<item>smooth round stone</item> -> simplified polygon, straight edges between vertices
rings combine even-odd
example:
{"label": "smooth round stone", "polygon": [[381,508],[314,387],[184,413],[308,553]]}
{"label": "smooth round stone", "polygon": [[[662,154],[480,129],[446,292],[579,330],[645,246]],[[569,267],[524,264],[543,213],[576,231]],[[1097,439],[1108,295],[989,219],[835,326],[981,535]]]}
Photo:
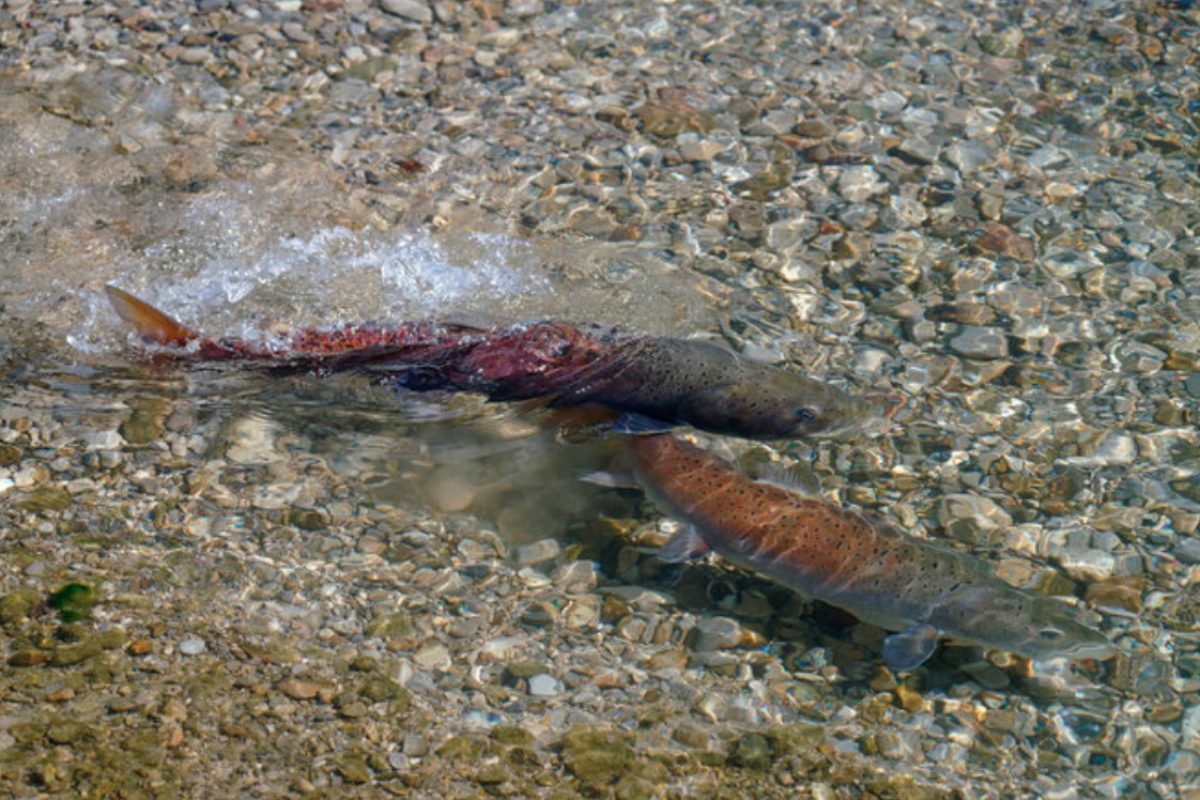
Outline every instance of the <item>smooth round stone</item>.
{"label": "smooth round stone", "polygon": [[709,617],[700,621],[693,630],[690,644],[692,651],[701,653],[737,647],[742,638],[742,627],[736,620],[726,617]]}
{"label": "smooth round stone", "polygon": [[420,668],[428,670],[445,670],[451,666],[452,660],[447,648],[439,643],[434,642],[423,645],[414,655],[413,660]]}
{"label": "smooth round stone", "polygon": [[428,4],[414,0],[381,0],[380,8],[389,14],[424,24],[432,22],[433,14]]}
{"label": "smooth round stone", "polygon": [[181,51],[178,56],[178,60],[184,64],[201,65],[206,63],[213,58],[212,52],[204,47],[190,47]]}
{"label": "smooth round stone", "polygon": [[561,547],[556,539],[547,538],[532,543],[519,545],[515,549],[516,564],[520,567],[530,566],[554,559],[560,554]]}
{"label": "smooth round stone", "polygon": [[938,510],[938,520],[949,535],[959,540],[977,544],[992,544],[1007,532],[1012,524],[1011,516],[990,498],[964,493],[947,495],[943,497]]}
{"label": "smooth round stone", "polygon": [[959,335],[950,340],[949,345],[953,350],[967,357],[982,359],[997,359],[1006,357],[1008,353],[1008,344],[1003,332],[996,328],[976,326],[964,326]]}
{"label": "smooth round stone", "polygon": [[192,656],[198,655],[204,652],[207,648],[206,642],[200,638],[192,637],[183,640],[179,643],[178,648],[179,652],[185,655]]}
{"label": "smooth round stone", "polygon": [[104,431],[94,431],[85,434],[81,437],[87,449],[92,451],[101,450],[110,450],[122,447],[125,443],[124,439],[116,430],[108,430]]}
{"label": "smooth round stone", "polygon": [[1181,538],[1175,545],[1172,551],[1175,556],[1185,563],[1194,564],[1200,564],[1200,539],[1190,537],[1185,538]]}
{"label": "smooth round stone", "polygon": [[889,184],[881,178],[872,166],[856,166],[847,168],[842,173],[838,182],[838,192],[845,199],[851,202],[861,202],[887,189]]}
{"label": "smooth round stone", "polygon": [[975,172],[992,158],[992,152],[990,148],[978,141],[969,140],[957,142],[949,147],[945,153],[946,160],[965,175]]}
{"label": "smooth round stone", "polygon": [[554,677],[544,673],[540,673],[529,678],[528,683],[529,695],[537,697],[553,697],[559,693],[559,683]]}
{"label": "smooth round stone", "polygon": [[556,584],[564,591],[570,593],[578,593],[590,591],[595,587],[598,579],[595,562],[586,560],[578,560],[564,564],[555,571],[553,578]]}
{"label": "smooth round stone", "polygon": [[867,104],[881,114],[893,114],[902,111],[907,104],[907,99],[901,94],[893,90],[889,90],[867,102]]}

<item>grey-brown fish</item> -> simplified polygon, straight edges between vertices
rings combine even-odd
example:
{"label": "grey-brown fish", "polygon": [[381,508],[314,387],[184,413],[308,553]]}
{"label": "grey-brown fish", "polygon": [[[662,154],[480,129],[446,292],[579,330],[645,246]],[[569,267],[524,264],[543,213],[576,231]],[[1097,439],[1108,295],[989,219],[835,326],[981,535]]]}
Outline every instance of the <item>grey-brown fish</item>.
{"label": "grey-brown fish", "polygon": [[423,321],[383,325],[369,323],[326,330],[298,330],[277,346],[209,337],[185,327],[161,311],[111,285],[106,293],[119,316],[134,325],[145,341],[173,349],[179,356],[207,360],[244,360],[318,371],[362,369],[385,375],[396,387],[419,391],[440,390],[477,392],[497,401],[544,399],[553,407],[596,405],[627,415],[626,424],[643,429],[663,429],[684,423],[711,432],[758,438],[778,438],[833,434],[856,426],[878,411],[875,403],[783,369],[755,362],[708,342],[679,338],[636,336],[610,327],[544,322],[483,330]]}
{"label": "grey-brown fish", "polygon": [[660,551],[661,559],[675,563],[713,551],[735,564],[763,575],[802,594],[849,611],[862,620],[895,633],[886,638],[882,653],[886,664],[895,671],[910,670],[927,661],[943,636],[1004,650],[1035,660],[1056,657],[1106,659],[1117,651],[1102,634],[1076,621],[1065,603],[1014,588],[996,577],[983,561],[954,550],[908,536],[892,526],[875,521],[823,499],[747,478],[730,464],[697,447],[669,435],[631,437],[629,445],[636,473],[651,496],[669,512],[689,525]]}

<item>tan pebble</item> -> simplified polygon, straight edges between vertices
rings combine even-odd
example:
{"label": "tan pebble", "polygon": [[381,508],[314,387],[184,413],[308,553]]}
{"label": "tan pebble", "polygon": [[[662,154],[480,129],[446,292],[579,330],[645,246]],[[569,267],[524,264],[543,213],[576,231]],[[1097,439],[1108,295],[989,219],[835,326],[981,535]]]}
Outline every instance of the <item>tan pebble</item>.
{"label": "tan pebble", "polygon": [[153,643],[146,639],[137,639],[130,643],[127,648],[128,653],[135,656],[141,656],[149,654],[153,651]]}
{"label": "tan pebble", "polygon": [[186,704],[181,700],[177,698],[171,698],[164,703],[159,714],[164,718],[179,722],[183,722],[188,717],[188,712]]}
{"label": "tan pebble", "polygon": [[600,688],[618,688],[627,686],[629,682],[627,676],[622,672],[614,670],[606,670],[597,674],[594,680],[594,684]]}
{"label": "tan pebble", "polygon": [[47,695],[46,700],[49,702],[57,703],[68,702],[76,696],[74,689],[66,688]]}
{"label": "tan pebble", "polygon": [[164,744],[167,748],[171,749],[179,747],[184,742],[184,734],[182,728],[177,725],[171,725],[165,738]]}
{"label": "tan pebble", "polygon": [[997,223],[987,227],[984,233],[976,242],[976,247],[985,252],[992,253],[1022,261],[1032,261],[1036,255],[1036,250],[1033,242],[1017,234],[1010,228],[1002,224]]}
{"label": "tan pebble", "polygon": [[645,663],[646,669],[674,669],[681,670],[687,667],[688,656],[687,652],[681,649],[671,648],[658,651],[650,656]]}
{"label": "tan pebble", "polygon": [[913,713],[925,710],[928,703],[919,692],[904,685],[900,685],[895,688],[894,692],[896,699],[897,705],[906,710]]}
{"label": "tan pebble", "polygon": [[310,700],[316,698],[323,688],[320,685],[313,682],[294,679],[284,679],[278,683],[276,688],[281,692],[292,699],[301,700]]}
{"label": "tan pebble", "polygon": [[878,692],[894,690],[897,686],[896,680],[890,671],[885,666],[880,666],[877,673],[871,680],[869,684],[872,690]]}
{"label": "tan pebble", "polygon": [[1073,198],[1079,194],[1078,190],[1072,185],[1059,182],[1051,182],[1045,186],[1044,190],[1047,197],[1051,202],[1061,202]]}

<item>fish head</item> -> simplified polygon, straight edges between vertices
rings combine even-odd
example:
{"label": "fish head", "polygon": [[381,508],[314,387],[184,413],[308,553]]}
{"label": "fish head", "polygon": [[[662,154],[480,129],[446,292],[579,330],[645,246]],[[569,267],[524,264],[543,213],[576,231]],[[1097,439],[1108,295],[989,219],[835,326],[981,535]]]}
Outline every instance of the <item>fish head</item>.
{"label": "fish head", "polygon": [[1104,660],[1116,654],[1117,649],[1104,635],[1077,620],[1069,606],[1053,598],[1025,593],[1005,586],[999,587],[979,586],[973,588],[969,602],[957,604],[960,609],[972,609],[957,625],[942,626],[947,633],[959,635],[984,646],[1007,650],[1035,661],[1056,658]]}
{"label": "fish head", "polygon": [[1033,603],[1034,626],[1027,633],[1026,651],[1033,660],[1066,656],[1070,660],[1086,659],[1106,660],[1116,654],[1117,650],[1110,640],[1098,631],[1078,621],[1064,603],[1048,597],[1035,597]]}
{"label": "fish head", "polygon": [[856,430],[880,412],[877,404],[869,399],[850,395],[836,387],[779,369],[772,369],[752,379],[708,387],[689,398],[683,413],[684,420],[711,431],[767,438],[827,437]]}

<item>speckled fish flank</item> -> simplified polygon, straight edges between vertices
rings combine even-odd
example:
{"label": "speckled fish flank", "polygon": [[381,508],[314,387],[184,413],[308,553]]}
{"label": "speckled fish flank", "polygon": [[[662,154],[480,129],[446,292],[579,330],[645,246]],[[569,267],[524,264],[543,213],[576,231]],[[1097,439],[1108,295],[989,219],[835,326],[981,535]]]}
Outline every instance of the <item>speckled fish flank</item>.
{"label": "speckled fish flank", "polygon": [[809,597],[843,608],[866,622],[898,633],[886,638],[883,655],[889,666],[898,671],[913,669],[929,658],[941,637],[958,639],[1036,659],[1057,657],[1105,659],[1116,652],[1106,637],[1074,620],[1068,606],[1056,600],[1018,590],[998,579],[987,565],[974,557],[908,536],[889,525],[873,521],[827,501],[748,479],[732,466],[699,448],[668,435],[632,437],[629,443],[636,471],[652,498],[691,526],[664,547],[665,560],[682,560],[712,550],[737,565],[766,576]]}
{"label": "speckled fish flank", "polygon": [[483,330],[420,321],[385,325],[370,323],[327,330],[298,330],[277,345],[211,338],[191,330],[130,294],[111,286],[106,289],[114,309],[149,342],[169,348],[178,355],[205,360],[265,361],[277,366],[324,372],[361,369],[385,375],[398,387],[420,391],[441,390],[477,392],[499,401],[544,398],[549,405],[562,407],[592,404],[641,418],[640,425],[661,429],[685,423],[712,432],[759,438],[775,438],[828,435],[854,428],[877,413],[875,403],[779,368],[754,362],[708,342],[664,337],[638,337],[609,327],[546,322]]}

